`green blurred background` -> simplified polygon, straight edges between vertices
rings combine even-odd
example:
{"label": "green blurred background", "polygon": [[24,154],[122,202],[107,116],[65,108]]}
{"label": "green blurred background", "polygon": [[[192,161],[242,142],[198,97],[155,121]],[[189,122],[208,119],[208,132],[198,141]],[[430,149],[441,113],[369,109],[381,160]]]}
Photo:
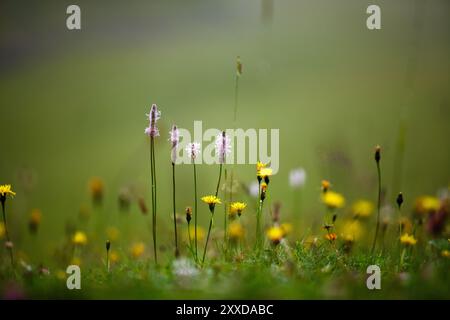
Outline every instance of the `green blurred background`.
{"label": "green blurred background", "polygon": [[[280,171],[271,181],[271,199],[283,201],[282,220],[289,221],[294,195],[288,184],[289,170],[300,165],[307,171],[307,182],[302,191],[302,221],[294,232],[298,237],[313,223],[321,222],[323,211],[319,196],[321,178],[329,179],[336,190],[343,193],[349,203],[358,198],[376,199],[376,173],[372,150],[377,143],[382,146],[383,184],[387,193],[386,201],[391,203],[399,188],[405,193],[407,209],[416,195],[433,193],[449,184],[450,48],[450,1],[324,1],[259,1],[77,1],[82,17],[82,31],[66,30],[66,7],[74,1],[1,1],[0,6],[0,183],[11,183],[18,195],[8,205],[12,234],[18,248],[35,247],[27,254],[45,263],[61,241],[67,222],[83,228],[78,219],[80,207],[91,205],[87,182],[96,175],[105,181],[105,196],[102,209],[98,210],[107,224],[123,229],[126,222],[128,234],[122,245],[138,239],[150,244],[150,215],[143,216],[134,201],[128,214],[119,213],[116,196],[123,187],[131,187],[150,204],[148,142],[144,132],[151,103],[157,103],[162,111],[156,154],[158,179],[160,235],[165,246],[171,244],[171,171],[168,132],[172,123],[192,130],[194,120],[202,120],[204,128],[232,128],[235,58],[240,55],[244,67],[240,83],[238,126],[244,128],[280,128]],[[192,205],[192,166],[185,165],[178,167],[178,211],[182,214],[185,206]],[[198,168],[200,194],[213,193],[218,167],[203,165]],[[366,28],[366,9],[369,4],[379,4],[382,11],[382,30],[371,31]],[[405,149],[401,183],[397,188],[394,176],[398,139],[403,125]],[[26,233],[28,217],[33,207],[42,210],[43,218],[38,238],[34,239]],[[234,166],[236,176],[245,184],[254,179],[254,165]],[[205,207],[201,207],[202,225],[206,227],[209,216]],[[253,220],[253,212],[249,211],[249,221]]]}

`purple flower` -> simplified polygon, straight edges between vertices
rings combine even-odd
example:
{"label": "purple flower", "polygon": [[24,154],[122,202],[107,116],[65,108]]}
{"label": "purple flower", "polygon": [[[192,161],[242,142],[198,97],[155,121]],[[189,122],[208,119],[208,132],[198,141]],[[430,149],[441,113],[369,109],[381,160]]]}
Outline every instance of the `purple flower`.
{"label": "purple flower", "polygon": [[195,159],[198,155],[200,152],[201,144],[197,142],[194,142],[187,145],[186,150],[190,156],[192,160],[196,160]]}
{"label": "purple flower", "polygon": [[225,131],[224,131],[216,137],[216,143],[215,141],[216,148],[216,152],[219,156],[219,163],[224,165],[226,156],[230,154],[231,152],[231,141],[229,137],[225,134]]}
{"label": "purple flower", "polygon": [[172,163],[176,164],[177,154],[177,147],[179,143],[179,131],[175,124],[174,126],[173,124],[172,130],[168,133],[170,133],[170,141],[172,146],[171,151],[171,157]]}
{"label": "purple flower", "polygon": [[147,114],[149,121],[149,125],[145,130],[145,134],[151,137],[154,137],[159,136],[159,131],[157,127],[156,126],[156,122],[160,119],[161,115],[161,113],[158,109],[157,105],[153,103],[149,114]]}

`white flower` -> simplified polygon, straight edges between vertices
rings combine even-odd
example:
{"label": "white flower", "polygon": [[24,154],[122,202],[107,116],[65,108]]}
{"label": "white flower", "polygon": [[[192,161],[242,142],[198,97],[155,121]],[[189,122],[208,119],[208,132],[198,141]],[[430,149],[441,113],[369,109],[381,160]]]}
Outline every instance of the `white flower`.
{"label": "white flower", "polygon": [[176,164],[177,152],[177,148],[179,141],[179,131],[175,124],[174,126],[173,124],[172,130],[168,133],[170,133],[170,140],[172,145],[171,152],[171,157],[172,163]]}
{"label": "white flower", "polygon": [[224,130],[221,134],[217,135],[215,143],[216,152],[219,156],[219,163],[221,164],[225,163],[225,157],[231,153],[231,141],[229,137],[225,134]]}
{"label": "white flower", "polygon": [[259,193],[259,185],[257,181],[253,181],[248,187],[248,189],[249,193],[252,197],[257,198]]}
{"label": "white flower", "polygon": [[197,142],[193,142],[193,143],[188,144],[185,150],[186,150],[193,161],[196,157],[197,157],[200,152],[201,144]]}
{"label": "white flower", "polygon": [[303,187],[305,183],[306,179],[306,173],[304,169],[302,168],[298,168],[291,170],[289,176],[289,180],[290,186],[294,188]]}
{"label": "white flower", "polygon": [[195,267],[191,261],[185,258],[181,258],[173,261],[172,267],[172,271],[175,275],[183,277],[191,277],[196,276],[199,272],[197,268]]}
{"label": "white flower", "polygon": [[156,122],[160,119],[161,115],[161,113],[158,109],[156,104],[153,104],[152,106],[149,114],[147,114],[149,121],[149,125],[145,130],[145,134],[152,137],[159,136],[159,131],[157,127],[156,126]]}

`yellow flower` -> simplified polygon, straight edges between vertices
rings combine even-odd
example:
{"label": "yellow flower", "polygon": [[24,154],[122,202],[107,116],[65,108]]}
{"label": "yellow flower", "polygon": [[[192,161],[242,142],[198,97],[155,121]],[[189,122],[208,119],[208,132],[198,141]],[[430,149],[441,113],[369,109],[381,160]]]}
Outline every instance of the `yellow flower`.
{"label": "yellow flower", "polygon": [[238,216],[242,216],[241,215],[243,211],[246,207],[247,206],[245,203],[241,202],[232,202],[230,206],[230,214],[233,215],[237,214]]}
{"label": "yellow flower", "polygon": [[284,236],[284,232],[282,228],[278,226],[273,226],[268,229],[266,234],[269,240],[273,242],[272,243],[276,245],[280,243],[280,242]]}
{"label": "yellow flower", "polygon": [[[198,226],[197,229],[197,240],[198,242],[204,240],[205,236],[205,231],[202,227]],[[191,225],[190,224],[189,230],[191,239],[193,242],[195,239],[195,226]],[[187,231],[186,233],[186,239],[190,240],[189,239],[189,234]]]}
{"label": "yellow flower", "polygon": [[413,235],[408,235],[410,234],[406,233],[401,236],[400,241],[403,244],[409,246],[414,246],[417,242]]}
{"label": "yellow flower", "polygon": [[113,249],[110,253],[109,258],[111,262],[112,263],[116,263],[118,262],[120,257],[119,256],[118,252],[114,250]]}
{"label": "yellow flower", "polygon": [[293,228],[292,224],[288,223],[282,223],[281,226],[280,226],[284,234],[283,237],[287,236],[288,234],[292,232]]}
{"label": "yellow flower", "polygon": [[4,223],[0,221],[0,239],[2,239],[4,237],[5,233],[5,228]]}
{"label": "yellow flower", "polygon": [[342,234],[343,238],[347,241],[351,241],[352,242],[358,240],[361,236],[363,232],[363,228],[361,224],[358,220],[351,220],[344,223],[342,230],[343,228]]}
{"label": "yellow flower", "polygon": [[119,230],[115,227],[111,226],[106,229],[106,233],[108,238],[110,241],[114,241],[118,239],[120,233]]}
{"label": "yellow flower", "polygon": [[268,177],[272,175],[273,171],[271,168],[262,168],[259,172],[258,176],[262,178],[264,178]]}
{"label": "yellow flower", "polygon": [[208,195],[201,198],[201,200],[207,204],[211,205],[212,204],[221,204],[221,200],[217,197],[212,195]]}
{"label": "yellow flower", "polygon": [[341,194],[331,191],[327,191],[327,192],[322,194],[322,200],[325,205],[331,209],[342,208],[345,204],[345,199]]}
{"label": "yellow flower", "polygon": [[422,196],[418,198],[417,197],[415,204],[415,211],[420,214],[424,214],[438,211],[440,207],[440,202],[438,198],[431,196]]}
{"label": "yellow flower", "polygon": [[72,242],[76,245],[86,245],[87,243],[87,237],[85,233],[81,231],[77,231],[74,235],[72,239]]}
{"label": "yellow flower", "polygon": [[216,204],[221,204],[221,200],[217,197],[213,195],[209,195],[201,198],[202,201],[209,205],[209,208],[211,212],[214,210]]}
{"label": "yellow flower", "polygon": [[364,218],[369,216],[372,214],[374,207],[373,203],[367,200],[357,200],[352,206],[352,214],[357,217],[361,217]]}
{"label": "yellow flower", "polygon": [[4,198],[6,198],[8,195],[12,197],[16,195],[16,193],[11,190],[11,185],[0,185],[0,196]]}
{"label": "yellow flower", "polygon": [[228,228],[228,235],[231,240],[238,240],[243,238],[245,234],[245,231],[241,224],[238,222],[237,221],[230,223],[230,224]]}
{"label": "yellow flower", "polygon": [[142,242],[136,242],[138,243],[134,243],[131,248],[131,253],[132,257],[136,259],[140,257],[144,254],[145,250],[145,244]]}
{"label": "yellow flower", "polygon": [[450,251],[448,250],[442,250],[441,255],[441,256],[446,258],[450,258]]}
{"label": "yellow flower", "polygon": [[265,168],[268,165],[261,163],[263,162],[259,162],[259,160],[256,165],[257,176],[258,175],[259,177],[261,169]]}

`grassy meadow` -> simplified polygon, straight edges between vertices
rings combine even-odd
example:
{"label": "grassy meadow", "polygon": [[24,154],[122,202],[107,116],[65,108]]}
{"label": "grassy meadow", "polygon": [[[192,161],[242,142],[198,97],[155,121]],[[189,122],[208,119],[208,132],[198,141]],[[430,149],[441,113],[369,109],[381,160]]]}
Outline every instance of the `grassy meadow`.
{"label": "grassy meadow", "polygon": [[[79,2],[82,12],[82,30],[69,32],[65,26],[67,3],[6,1],[0,5],[0,186],[0,199],[4,205],[7,224],[0,222],[0,298],[171,299],[229,298],[244,299],[450,299],[449,141],[450,99],[449,2],[439,1],[432,5],[416,1],[377,1],[382,9],[382,30],[370,31],[365,26],[367,3],[359,1],[249,1],[183,1]],[[179,256],[175,259],[170,129],[173,125],[190,130],[197,119],[207,128],[280,129],[278,173],[271,175],[269,170],[257,172],[256,164],[224,165],[219,186],[213,224],[204,263],[202,257],[212,213],[201,197],[215,194],[220,165],[196,164],[198,215],[198,260],[193,253],[193,228],[190,242],[185,207],[195,208],[193,164],[176,165],[176,204]],[[161,112],[154,141],[154,171],[151,167],[150,137],[144,133],[154,103]],[[67,290],[65,269],[71,264],[81,265],[82,290]],[[376,264],[382,271],[381,290],[366,289],[366,267]],[[157,265],[153,241],[152,171],[157,177]],[[242,60],[242,74],[238,75],[237,118],[234,122],[236,57]],[[240,217],[229,209],[235,200],[246,204]],[[381,185],[378,180],[376,146],[380,146]],[[269,180],[264,201],[260,201],[265,177]],[[257,215],[261,216],[261,232],[256,233]],[[377,246],[372,250],[378,220]],[[400,207],[397,201],[400,191],[403,197]]]}

